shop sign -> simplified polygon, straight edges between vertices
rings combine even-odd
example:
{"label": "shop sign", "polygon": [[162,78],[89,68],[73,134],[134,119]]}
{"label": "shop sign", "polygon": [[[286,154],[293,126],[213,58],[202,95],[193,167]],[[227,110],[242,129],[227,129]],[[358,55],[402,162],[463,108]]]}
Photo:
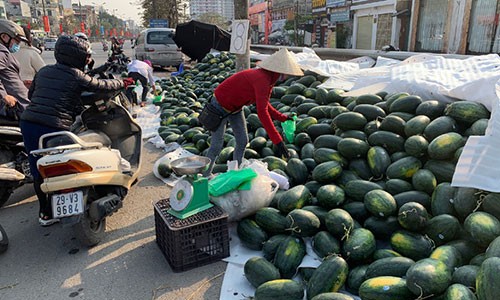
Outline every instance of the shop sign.
{"label": "shop sign", "polygon": [[350,19],[350,12],[349,8],[344,10],[331,12],[330,15],[330,22],[333,23],[349,21]]}
{"label": "shop sign", "polygon": [[346,5],[346,1],[344,0],[327,0],[326,3],[326,7],[337,7],[344,6]]}
{"label": "shop sign", "polygon": [[313,14],[316,11],[324,11],[326,8],[326,0],[313,0],[312,3],[312,8]]}

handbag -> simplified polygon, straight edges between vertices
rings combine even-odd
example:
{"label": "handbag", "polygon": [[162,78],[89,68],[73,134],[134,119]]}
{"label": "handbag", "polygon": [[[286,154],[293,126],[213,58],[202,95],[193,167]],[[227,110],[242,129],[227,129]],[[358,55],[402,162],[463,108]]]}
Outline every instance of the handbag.
{"label": "handbag", "polygon": [[203,109],[198,118],[199,122],[208,130],[211,131],[215,131],[219,126],[222,120],[223,119],[229,115],[230,113],[225,114],[221,114],[211,102],[208,102]]}

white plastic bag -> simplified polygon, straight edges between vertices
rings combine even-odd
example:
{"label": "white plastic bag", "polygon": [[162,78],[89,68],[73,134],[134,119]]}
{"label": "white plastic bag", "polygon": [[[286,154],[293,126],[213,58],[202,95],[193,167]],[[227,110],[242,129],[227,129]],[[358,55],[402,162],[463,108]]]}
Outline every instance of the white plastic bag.
{"label": "white plastic bag", "polygon": [[289,183],[288,179],[284,176],[274,172],[275,171],[271,171],[270,173],[269,171],[269,176],[278,183],[279,187],[279,189],[284,190],[288,190],[290,186]]}
{"label": "white plastic bag", "polygon": [[216,205],[222,208],[228,215],[228,222],[237,221],[247,216],[254,214],[260,208],[269,206],[278,188],[277,182],[267,176],[259,175],[251,181],[251,189],[249,190],[234,191],[219,197],[211,197],[211,201]]}

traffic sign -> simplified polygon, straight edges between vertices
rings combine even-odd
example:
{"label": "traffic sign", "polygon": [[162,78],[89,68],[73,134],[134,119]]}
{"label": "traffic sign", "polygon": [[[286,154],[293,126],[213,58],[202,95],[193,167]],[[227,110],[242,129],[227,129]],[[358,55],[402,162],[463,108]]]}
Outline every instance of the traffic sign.
{"label": "traffic sign", "polygon": [[149,26],[151,28],[168,28],[169,23],[168,20],[164,19],[150,19]]}

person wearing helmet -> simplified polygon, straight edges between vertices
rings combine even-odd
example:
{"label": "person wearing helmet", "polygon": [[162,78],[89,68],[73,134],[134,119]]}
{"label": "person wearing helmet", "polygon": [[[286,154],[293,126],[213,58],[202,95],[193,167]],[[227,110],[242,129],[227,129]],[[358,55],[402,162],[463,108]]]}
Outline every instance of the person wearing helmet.
{"label": "person wearing helmet", "polygon": [[[156,92],[155,82],[153,76],[153,67],[151,61],[147,60],[142,61],[138,60],[132,60],[127,66],[128,73],[128,77],[133,78],[137,82],[138,80],[141,84],[143,89],[142,90],[141,101],[140,105],[143,106],[145,105],[146,98],[148,91],[148,80],[153,90],[153,94],[157,93]],[[132,102],[135,103],[130,88],[127,91],[127,95]]]}
{"label": "person wearing helmet", "polygon": [[19,63],[13,54],[19,51],[21,41],[27,42],[23,29],[18,25],[10,20],[0,19],[0,118],[6,121],[17,121],[22,112],[30,102],[28,96],[28,91],[20,76],[20,72]]}
{"label": "person wearing helmet", "polygon": [[24,32],[28,42],[22,42],[20,49],[17,53],[14,53],[14,55],[19,62],[23,62],[19,65],[20,69],[20,75],[23,82],[28,89],[35,75],[45,64],[41,56],[41,51],[32,45],[32,41],[30,29],[26,26],[22,26]]}
{"label": "person wearing helmet", "polygon": [[88,37],[85,33],[81,32],[77,32],[76,34],[75,32],[75,36],[84,40],[88,42],[89,41]]}
{"label": "person wearing helmet", "polygon": [[[131,78],[121,79],[96,79],[83,72],[90,56],[89,44],[76,36],[60,36],[56,43],[54,53],[56,64],[43,67],[36,75],[29,90],[30,105],[26,109],[21,116],[20,126],[23,136],[25,147],[28,153],[37,149],[40,136],[44,134],[64,130],[69,130],[75,119],[83,110],[83,105],[80,94],[85,91],[95,92],[100,91],[105,92],[119,90],[134,82]],[[30,168],[34,181],[34,187],[40,204],[39,221],[42,226],[52,225],[56,221],[52,219],[50,204],[45,194],[41,191],[40,186],[43,181],[36,167],[37,157],[29,155]]]}
{"label": "person wearing helmet", "polygon": [[111,36],[111,45],[112,57],[111,55],[112,60],[115,60],[117,55],[118,56],[121,55],[123,52],[122,46],[118,40],[114,35],[112,38]]}
{"label": "person wearing helmet", "polygon": [[[276,148],[276,156],[289,158],[290,154],[283,142],[282,138],[273,123],[273,119],[283,122],[292,117],[281,113],[270,104],[269,99],[272,89],[278,80],[290,75],[295,76],[302,76],[303,74],[293,55],[284,48],[278,51],[261,62],[259,68],[243,70],[234,74],[225,80],[214,90],[214,94],[200,115],[200,122],[206,127],[210,128],[212,136],[207,156],[211,161],[210,165],[204,175],[209,176],[213,169],[215,159],[222,149],[226,124],[229,123],[236,139],[236,143],[232,159],[241,164],[248,139],[245,116],[242,108],[247,105],[255,104],[258,117],[273,144]],[[218,125],[214,120],[221,120]]]}
{"label": "person wearing helmet", "polygon": [[[89,43],[89,46],[92,54],[92,50],[91,45],[89,41],[88,37],[85,33],[81,32],[79,32],[75,34],[75,37],[77,37]],[[86,66],[88,70],[92,70],[95,63],[95,60],[91,57],[90,57]]]}

